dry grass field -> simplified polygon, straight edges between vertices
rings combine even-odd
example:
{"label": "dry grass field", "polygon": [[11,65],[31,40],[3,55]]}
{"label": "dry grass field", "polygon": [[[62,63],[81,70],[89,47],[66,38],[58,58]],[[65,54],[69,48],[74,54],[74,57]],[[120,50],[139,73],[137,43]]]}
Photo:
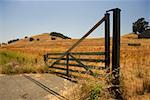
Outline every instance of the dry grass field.
{"label": "dry grass field", "polygon": [[[121,37],[121,66],[120,73],[121,76],[120,80],[121,84],[121,88],[123,92],[123,96],[125,100],[150,100],[150,39],[137,39],[137,36],[134,34],[128,34],[126,35]],[[0,63],[1,64],[0,71],[1,73],[5,73],[7,74],[8,73],[4,71],[8,69],[2,68],[5,66],[9,66],[13,70],[15,66],[16,70],[18,70],[13,72],[19,73],[34,72],[38,72],[42,73],[47,71],[48,69],[44,64],[43,60],[43,56],[45,53],[54,52],[64,52],[78,40],[79,39],[63,40],[51,40],[48,34],[43,34],[35,36],[34,36],[32,37],[36,39],[38,38],[41,40],[37,41],[35,40],[31,42],[28,38],[24,39],[21,40],[11,44],[6,45],[8,46],[3,46],[0,48],[0,52],[1,56]],[[87,39],[83,41],[80,45],[73,50],[73,52],[86,52],[104,51],[104,39],[102,38],[96,38],[98,39],[92,38],[94,39]],[[84,91],[87,91],[88,87],[89,87],[93,88],[91,84],[96,84],[96,88],[101,88],[101,86],[97,85],[100,82],[94,81],[90,82],[82,82],[86,88],[81,88],[83,87],[79,88]],[[11,52],[15,52],[15,55],[14,55],[8,58],[10,59],[4,61],[3,57],[7,59],[8,57],[4,57],[11,54]],[[131,43],[129,44],[136,43],[140,43],[140,46],[130,46],[127,44]],[[76,96],[76,100],[81,99],[80,94]],[[100,98],[105,100],[107,98],[103,99],[104,96],[100,97]],[[27,59],[29,63],[24,62],[26,61]],[[18,71],[21,69],[22,66],[22,71]],[[82,92],[78,91],[76,92],[80,93]],[[86,95],[86,93],[82,93],[84,95]]]}

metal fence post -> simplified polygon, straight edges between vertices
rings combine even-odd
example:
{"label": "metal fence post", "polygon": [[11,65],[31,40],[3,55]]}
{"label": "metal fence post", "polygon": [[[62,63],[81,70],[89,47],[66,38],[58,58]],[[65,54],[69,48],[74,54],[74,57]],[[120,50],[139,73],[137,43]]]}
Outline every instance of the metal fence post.
{"label": "metal fence post", "polygon": [[105,15],[105,66],[107,74],[109,71],[110,73],[110,15],[111,14],[107,13]]}
{"label": "metal fence post", "polygon": [[120,83],[119,78],[120,62],[120,11],[122,11],[118,8],[114,9],[113,10],[113,38],[112,53],[112,78],[113,76],[112,82],[113,86],[112,91],[114,91],[115,95],[114,93],[116,99],[122,100],[122,98],[121,93],[119,88],[121,87],[119,87]]}
{"label": "metal fence post", "polygon": [[112,69],[113,73],[112,73],[115,78],[115,82],[112,84],[116,85],[119,85],[119,76],[120,62],[120,12],[121,10],[117,8],[113,10],[113,38],[112,53]]}
{"label": "metal fence post", "polygon": [[67,68],[66,73],[69,78],[69,52],[66,56],[66,60],[67,58],[66,63]]}

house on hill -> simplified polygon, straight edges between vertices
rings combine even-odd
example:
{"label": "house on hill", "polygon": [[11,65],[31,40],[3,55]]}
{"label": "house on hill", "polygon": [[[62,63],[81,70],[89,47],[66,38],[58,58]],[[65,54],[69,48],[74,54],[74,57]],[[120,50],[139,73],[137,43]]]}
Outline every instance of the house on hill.
{"label": "house on hill", "polygon": [[138,38],[140,39],[141,38],[150,38],[150,29],[147,29],[147,30],[140,34],[138,34]]}

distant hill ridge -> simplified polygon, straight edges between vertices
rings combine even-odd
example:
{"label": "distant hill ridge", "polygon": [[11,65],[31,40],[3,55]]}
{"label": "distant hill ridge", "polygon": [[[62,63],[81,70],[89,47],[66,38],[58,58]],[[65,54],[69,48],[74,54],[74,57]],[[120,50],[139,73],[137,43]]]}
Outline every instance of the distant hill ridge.
{"label": "distant hill ridge", "polygon": [[56,32],[53,32],[49,33],[44,33],[36,35],[30,37],[26,36],[22,39],[13,39],[8,41],[7,43],[10,44],[14,43],[25,42],[30,41],[28,42],[35,41],[39,41],[52,40],[56,40],[57,38],[62,39],[71,39],[71,38],[60,33]]}

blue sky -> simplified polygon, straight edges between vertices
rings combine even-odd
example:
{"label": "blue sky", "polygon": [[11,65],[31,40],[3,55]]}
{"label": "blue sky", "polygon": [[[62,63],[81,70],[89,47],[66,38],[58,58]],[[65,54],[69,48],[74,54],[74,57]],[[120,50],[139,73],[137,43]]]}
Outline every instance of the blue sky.
{"label": "blue sky", "polygon": [[[49,32],[59,32],[64,34],[73,38],[79,38],[83,36],[92,26],[104,16],[105,11],[110,9],[113,8],[119,7],[122,11],[121,12],[121,35],[132,32],[132,23],[137,20],[137,19],[142,17],[146,18],[146,20],[150,22],[150,1],[148,0],[75,0],[41,0],[0,0],[0,42],[6,42],[11,39],[22,38],[24,38],[24,36],[30,36],[42,33]],[[104,36],[104,32],[103,25],[102,25],[93,33],[88,37],[100,37]]]}

